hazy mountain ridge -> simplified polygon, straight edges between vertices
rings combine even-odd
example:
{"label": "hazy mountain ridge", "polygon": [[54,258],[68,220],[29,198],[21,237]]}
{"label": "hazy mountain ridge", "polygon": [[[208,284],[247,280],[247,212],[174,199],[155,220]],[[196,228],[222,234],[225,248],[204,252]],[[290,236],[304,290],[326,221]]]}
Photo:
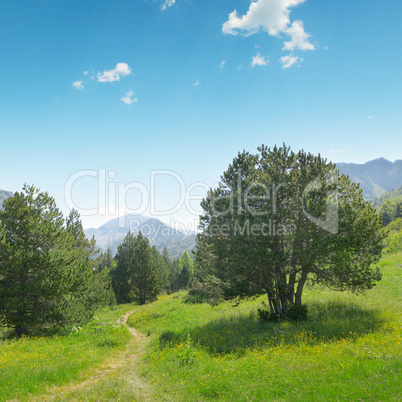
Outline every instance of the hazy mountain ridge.
{"label": "hazy mountain ridge", "polygon": [[375,199],[390,191],[399,187],[402,185],[402,160],[396,160],[394,163],[384,158],[379,158],[362,164],[348,163],[337,163],[337,167],[341,173],[349,176],[352,181],[360,183],[363,190],[364,199],[370,200]]}
{"label": "hazy mountain ridge", "polygon": [[373,206],[376,207],[381,207],[382,204],[388,200],[402,200],[402,184],[401,186],[386,193],[374,200],[370,201]]}
{"label": "hazy mountain ridge", "polygon": [[4,209],[2,208],[4,200],[8,198],[13,196],[15,194],[9,191],[3,190],[0,189],[0,209]]}
{"label": "hazy mountain ridge", "polygon": [[179,230],[173,228],[157,219],[139,215],[127,215],[121,218],[116,218],[109,221],[97,229],[88,229],[84,232],[89,239],[94,235],[98,247],[104,251],[109,247],[113,254],[117,252],[117,248],[122,242],[130,229],[136,237],[140,230],[150,241],[150,245],[154,245],[161,253],[166,245],[171,258],[180,257],[184,251],[190,252],[194,249],[195,243],[195,233],[193,232],[187,235]]}

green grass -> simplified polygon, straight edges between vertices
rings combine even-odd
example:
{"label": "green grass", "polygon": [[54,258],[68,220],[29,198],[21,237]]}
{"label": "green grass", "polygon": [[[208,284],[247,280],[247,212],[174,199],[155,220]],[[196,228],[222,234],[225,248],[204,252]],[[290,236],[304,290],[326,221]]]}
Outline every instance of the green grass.
{"label": "green grass", "polygon": [[133,306],[121,306],[117,308],[108,308],[98,314],[97,320],[83,328],[76,331],[67,336],[39,337],[35,338],[23,338],[19,340],[0,340],[0,401],[7,400],[13,398],[26,399],[30,396],[42,394],[49,388],[66,384],[72,381],[80,381],[84,380],[89,370],[126,345],[131,336],[125,327],[116,325],[117,318]]}
{"label": "green grass", "polygon": [[151,337],[146,357],[139,367],[141,376],[153,388],[153,400],[187,400],[191,401],[218,400],[248,401],[253,400],[287,401],[402,400],[402,266],[402,254],[385,257],[380,263],[384,278],[375,289],[364,294],[338,293],[325,289],[307,289],[303,297],[309,308],[309,320],[299,323],[258,323],[256,311],[264,298],[244,302],[234,308],[230,302],[214,307],[207,305],[189,305],[182,302],[184,293],[162,297],[158,302],[138,308],[128,321],[130,325]]}
{"label": "green grass", "polygon": [[[0,340],[0,400],[24,400],[131,401],[151,400],[196,401],[222,400],[227,401],[381,401],[402,400],[402,269],[402,254],[384,257],[379,264],[385,277],[374,289],[362,295],[332,292],[326,289],[306,289],[304,300],[309,306],[309,320],[298,323],[260,323],[257,319],[257,310],[264,298],[246,301],[234,308],[231,302],[212,307],[206,304],[190,305],[183,302],[184,292],[162,297],[155,303],[144,306],[121,306],[103,310],[94,323],[71,335],[13,340]],[[123,326],[116,326],[116,320],[125,313],[134,310],[134,314],[129,318],[129,324],[147,336],[147,339],[131,337]]]}

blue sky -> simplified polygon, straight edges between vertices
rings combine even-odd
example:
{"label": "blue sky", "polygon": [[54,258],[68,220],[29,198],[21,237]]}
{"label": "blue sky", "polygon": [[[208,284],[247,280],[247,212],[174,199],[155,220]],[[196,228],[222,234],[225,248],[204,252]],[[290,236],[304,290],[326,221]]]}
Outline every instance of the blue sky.
{"label": "blue sky", "polygon": [[[88,0],[84,1],[44,0],[2,0],[0,4],[0,104],[1,173],[0,188],[16,191],[25,183],[32,183],[53,195],[61,209],[66,213],[65,184],[71,175],[83,170],[114,172],[116,176],[105,179],[111,186],[139,182],[149,189],[151,170],[170,170],[183,178],[186,188],[197,181],[213,186],[239,150],[255,151],[262,143],[271,146],[285,142],[296,151],[302,149],[321,154],[331,160],[361,163],[382,156],[390,160],[401,159],[402,87],[401,69],[402,27],[400,21],[402,2],[398,0],[325,1],[321,0],[170,0]],[[78,179],[74,189],[74,196],[80,206],[91,209],[97,202],[98,185],[95,177]],[[161,175],[156,193],[160,210],[174,205],[180,188],[173,176]],[[183,209],[160,218],[168,222],[172,218],[190,225],[195,219]],[[97,226],[111,217],[83,216],[84,226]],[[139,202],[139,192],[131,189],[127,198],[132,207]],[[106,205],[118,204],[109,193]]]}

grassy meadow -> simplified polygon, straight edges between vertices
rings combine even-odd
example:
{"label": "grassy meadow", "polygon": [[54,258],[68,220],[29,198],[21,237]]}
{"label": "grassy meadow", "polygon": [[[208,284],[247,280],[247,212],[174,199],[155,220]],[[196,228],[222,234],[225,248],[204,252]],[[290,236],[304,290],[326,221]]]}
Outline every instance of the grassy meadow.
{"label": "grassy meadow", "polygon": [[[0,400],[131,401],[151,400],[196,401],[220,400],[225,401],[397,401],[402,399],[402,254],[383,257],[380,264],[384,278],[373,290],[361,295],[333,292],[324,288],[306,289],[304,299],[309,309],[309,320],[298,323],[260,323],[257,318],[257,309],[264,297],[245,301],[236,306],[229,302],[213,307],[207,304],[184,304],[185,292],[160,297],[157,302],[143,306],[120,306],[101,311],[93,323],[70,335],[16,340],[0,340]],[[117,318],[132,311],[127,323],[141,335],[134,337],[122,325],[116,325]]]}
{"label": "grassy meadow", "polygon": [[96,320],[83,328],[78,328],[69,334],[49,337],[23,338],[19,340],[11,339],[5,339],[7,334],[3,333],[3,339],[0,339],[0,402],[12,399],[21,400],[26,400],[33,396],[43,394],[51,387],[56,387],[72,382],[79,382],[84,380],[91,374],[90,370],[126,345],[131,336],[126,328],[116,324],[116,320],[132,306],[121,306],[117,308],[107,309],[99,313]]}
{"label": "grassy meadow", "polygon": [[153,391],[152,400],[179,400],[202,401],[206,400],[267,401],[346,401],[379,401],[402,400],[402,254],[384,257],[380,264],[384,277],[375,289],[364,294],[338,293],[325,289],[307,289],[303,300],[308,304],[310,317],[307,321],[298,323],[285,322],[278,324],[258,322],[256,310],[264,298],[246,301],[234,308],[230,302],[214,307],[205,304],[191,305],[183,303],[184,293],[163,297],[156,303],[137,308],[136,312],[129,318],[129,324],[150,337],[148,351],[139,368],[140,373]]}

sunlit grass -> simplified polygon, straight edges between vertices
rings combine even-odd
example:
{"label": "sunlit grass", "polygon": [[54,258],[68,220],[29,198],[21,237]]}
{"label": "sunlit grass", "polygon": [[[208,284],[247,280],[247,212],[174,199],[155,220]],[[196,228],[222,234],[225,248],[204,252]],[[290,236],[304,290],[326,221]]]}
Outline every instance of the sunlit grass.
{"label": "sunlit grass", "polygon": [[[206,305],[189,305],[182,302],[183,294],[175,294],[153,304],[141,307],[129,319],[129,324],[150,335],[151,340],[147,356],[141,366],[141,373],[154,389],[157,399],[186,400],[312,400],[401,400],[402,366],[402,267],[402,255],[385,257],[380,263],[384,277],[375,289],[362,295],[355,295],[348,292],[337,293],[324,289],[307,289],[303,298],[309,308],[309,318],[306,322],[273,324],[258,322],[256,311],[262,299],[247,301],[234,308],[229,302],[216,307]],[[160,343],[160,335],[169,341]]]}
{"label": "sunlit grass", "polygon": [[12,398],[24,398],[44,392],[48,387],[62,385],[72,381],[79,381],[85,378],[85,373],[92,367],[126,345],[131,336],[126,328],[116,324],[114,318],[120,316],[128,307],[123,307],[116,309],[107,309],[100,313],[97,320],[85,327],[72,332],[68,335],[48,337],[24,337],[18,340],[14,339],[0,341],[0,400],[8,400]]}
{"label": "sunlit grass", "polygon": [[[309,306],[309,319],[303,322],[259,323],[256,312],[264,297],[246,301],[235,307],[230,302],[213,307],[206,304],[192,305],[183,303],[184,292],[160,297],[157,302],[143,306],[121,306],[104,310],[93,324],[68,336],[60,336],[0,341],[0,400],[28,400],[35,395],[37,400],[45,400],[49,397],[56,400],[121,401],[151,400],[194,401],[218,400],[229,401],[343,401],[348,400],[377,401],[402,400],[401,384],[402,378],[402,255],[386,256],[379,264],[385,276],[375,289],[363,295],[337,293],[324,289],[306,289],[304,300]],[[125,329],[116,325],[117,318],[132,309],[136,312],[128,319],[130,324],[147,336],[148,348],[145,340],[131,337]],[[104,367],[108,373],[99,372],[96,367]],[[168,341],[160,342],[161,336]]]}

